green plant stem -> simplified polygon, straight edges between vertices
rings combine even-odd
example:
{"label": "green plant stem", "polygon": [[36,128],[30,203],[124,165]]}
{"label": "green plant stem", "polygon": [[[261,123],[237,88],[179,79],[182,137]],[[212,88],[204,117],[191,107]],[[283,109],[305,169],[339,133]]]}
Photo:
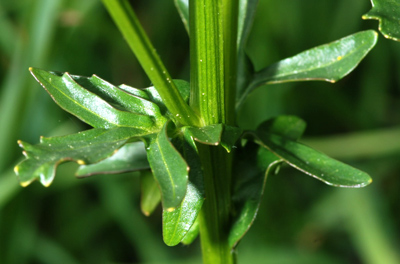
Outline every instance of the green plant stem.
{"label": "green plant stem", "polygon": [[136,56],[139,62],[155,87],[160,95],[169,111],[173,114],[175,120],[184,125],[199,126],[201,125],[200,119],[192,109],[186,104],[172,80],[172,79],[155,50],[132,9],[127,0],[102,0],[106,8]]}
{"label": "green plant stem", "polygon": [[199,151],[204,170],[205,191],[206,199],[204,203],[199,217],[200,235],[203,259],[203,264],[228,264],[235,263],[235,258],[234,253],[228,243],[228,238],[230,225],[231,193],[230,187],[231,165],[231,160],[226,151],[221,147],[211,147],[200,144]]}
{"label": "green plant stem", "polygon": [[[236,45],[238,1],[226,0],[190,0],[189,4],[191,67],[191,107],[198,112],[206,125],[221,123],[235,125],[235,120],[234,104],[236,83],[236,63],[237,49]],[[235,258],[232,250],[228,244],[228,239],[230,223],[231,197],[231,174],[232,156],[220,147],[214,147],[199,145],[199,154],[203,165],[206,199],[199,217],[201,243],[204,264],[224,264],[235,263]]]}
{"label": "green plant stem", "polygon": [[191,0],[189,5],[190,31],[191,67],[191,106],[198,111],[203,119],[205,124],[211,124],[222,123],[234,125],[235,121],[234,107],[236,82],[236,63],[237,57],[236,50],[238,2],[236,1],[221,0],[217,1],[207,0],[195,1]]}

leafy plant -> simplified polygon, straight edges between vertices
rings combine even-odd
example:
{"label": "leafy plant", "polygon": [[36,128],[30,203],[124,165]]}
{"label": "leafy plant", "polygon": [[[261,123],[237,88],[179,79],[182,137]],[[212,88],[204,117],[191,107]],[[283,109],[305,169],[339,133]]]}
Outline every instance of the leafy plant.
{"label": "leafy plant", "polygon": [[[294,116],[281,116],[265,121],[254,131],[244,131],[236,125],[236,115],[249,93],[263,85],[283,82],[317,80],[336,82],[353,70],[377,42],[377,33],[371,30],[363,31],[330,43],[316,47],[273,64],[256,72],[245,51],[246,44],[258,0],[224,1],[192,1],[177,0],[176,5],[190,37],[191,52],[190,83],[182,80],[173,80],[155,51],[127,1],[117,0],[103,0],[105,5],[154,86],[140,89],[125,85],[113,85],[96,76],[85,77],[30,68],[32,75],[49,93],[57,104],[94,128],[72,135],[42,139],[37,145],[19,142],[27,159],[18,164],[15,169],[21,183],[25,186],[37,179],[45,186],[50,185],[54,178],[57,165],[66,161],[74,161],[80,165],[76,176],[85,177],[102,173],[117,173],[142,169],[142,211],[148,216],[161,200],[163,209],[163,237],[166,244],[172,246],[180,243],[189,244],[200,234],[205,263],[234,263],[234,250],[255,219],[268,175],[277,172],[280,165],[286,164],[328,184],[341,187],[363,187],[372,181],[367,174],[333,159],[299,142],[306,126],[304,121]],[[390,8],[370,12],[366,17],[378,17]]]}

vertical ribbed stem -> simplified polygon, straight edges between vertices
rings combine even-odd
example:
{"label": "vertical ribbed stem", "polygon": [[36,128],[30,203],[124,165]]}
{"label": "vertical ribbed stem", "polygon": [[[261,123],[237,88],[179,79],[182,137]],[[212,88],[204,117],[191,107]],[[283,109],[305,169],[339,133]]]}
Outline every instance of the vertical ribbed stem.
{"label": "vertical ribbed stem", "polygon": [[[236,82],[236,49],[238,1],[234,0],[189,0],[191,70],[191,107],[199,114],[205,125],[221,123],[235,125],[235,118],[234,106]],[[199,217],[201,242],[203,254],[203,262],[209,264],[226,264],[235,263],[234,255],[228,244],[228,239],[230,222],[231,178],[232,157],[223,148],[199,145],[199,153],[204,170],[204,177],[206,193],[206,199]]]}

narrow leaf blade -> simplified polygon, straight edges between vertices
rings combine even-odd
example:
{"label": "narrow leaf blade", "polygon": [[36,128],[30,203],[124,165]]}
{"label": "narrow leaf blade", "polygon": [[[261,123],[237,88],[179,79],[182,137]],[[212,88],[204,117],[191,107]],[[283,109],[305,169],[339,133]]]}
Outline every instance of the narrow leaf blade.
{"label": "narrow leaf blade", "polygon": [[297,142],[288,139],[278,135],[265,133],[258,131],[256,135],[257,142],[272,152],[293,167],[329,185],[340,187],[350,187],[354,188],[363,187],[371,183],[372,180],[368,174],[343,163],[333,159],[309,147]]}
{"label": "narrow leaf blade", "polygon": [[379,21],[379,30],[385,37],[396,41],[400,41],[400,2],[396,0],[371,0],[372,5],[372,9],[366,14],[361,17],[364,19],[374,19]]}
{"label": "narrow leaf blade", "polygon": [[147,150],[149,163],[157,182],[160,186],[162,196],[163,208],[167,210],[172,210],[180,204],[185,196],[188,179],[188,166],[183,158],[168,139],[167,128],[171,123],[167,122],[157,136],[151,140]]}
{"label": "narrow leaf blade", "polygon": [[336,82],[351,72],[375,45],[377,41],[377,33],[372,30],[359,32],[336,41],[316,47],[271,65],[263,69],[255,74],[253,80],[240,97],[237,107],[243,102],[245,97],[254,89],[262,85],[286,82],[318,80],[321,81]]}
{"label": "narrow leaf blade", "polygon": [[71,75],[67,73],[61,74],[46,71],[34,68],[30,68],[31,73],[35,78],[46,90],[57,104],[66,111],[74,115],[86,123],[94,127],[99,128],[126,127],[131,127],[141,129],[147,131],[152,131],[156,129],[153,118],[149,116],[141,115],[119,110],[115,108],[98,96],[87,90],[78,84]]}
{"label": "narrow leaf blade", "polygon": [[[141,115],[151,116],[157,119],[162,119],[159,107],[154,103],[139,96],[137,96],[111,84],[95,75],[91,77],[85,77],[81,76],[71,75],[71,76],[78,84],[84,88],[100,97],[105,101],[109,103],[118,109]],[[160,120],[162,123],[165,123],[165,120]]]}

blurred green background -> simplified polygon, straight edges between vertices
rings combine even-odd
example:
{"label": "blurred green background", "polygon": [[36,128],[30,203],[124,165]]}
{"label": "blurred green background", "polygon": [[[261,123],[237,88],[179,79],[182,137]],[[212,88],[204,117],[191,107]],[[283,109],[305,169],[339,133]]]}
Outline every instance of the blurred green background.
{"label": "blurred green background", "polygon": [[[64,135],[89,128],[60,109],[28,73],[29,66],[87,76],[95,74],[115,84],[125,83],[137,87],[148,87],[150,83],[118,31],[98,0],[0,0],[0,263],[8,264],[35,263],[201,263],[199,240],[190,246],[167,247],[162,243],[160,207],[151,217],[142,216],[139,207],[139,180],[137,174],[105,175],[78,180],[72,175],[76,166],[72,164],[61,165],[52,186],[46,189],[36,182],[26,188],[19,187],[12,169],[23,157],[16,141],[20,139],[36,144],[41,136]],[[261,88],[250,95],[239,116],[239,123],[246,128],[253,128],[267,118],[282,114],[298,115],[309,123],[303,142],[371,174],[374,180],[373,184],[363,189],[339,189],[330,187],[288,167],[282,168],[279,174],[268,179],[265,193],[258,217],[253,227],[238,247],[239,263],[305,263],[356,263],[389,264],[400,262],[400,44],[380,37],[378,44],[354,72],[336,84],[316,82],[276,85]],[[248,45],[248,52],[258,69],[312,47],[332,41],[364,29],[377,29],[377,21],[362,21],[360,17],[372,7],[368,0],[280,0],[260,0],[254,27]],[[188,80],[188,37],[171,0],[167,1],[131,1],[139,17],[172,76]]]}

